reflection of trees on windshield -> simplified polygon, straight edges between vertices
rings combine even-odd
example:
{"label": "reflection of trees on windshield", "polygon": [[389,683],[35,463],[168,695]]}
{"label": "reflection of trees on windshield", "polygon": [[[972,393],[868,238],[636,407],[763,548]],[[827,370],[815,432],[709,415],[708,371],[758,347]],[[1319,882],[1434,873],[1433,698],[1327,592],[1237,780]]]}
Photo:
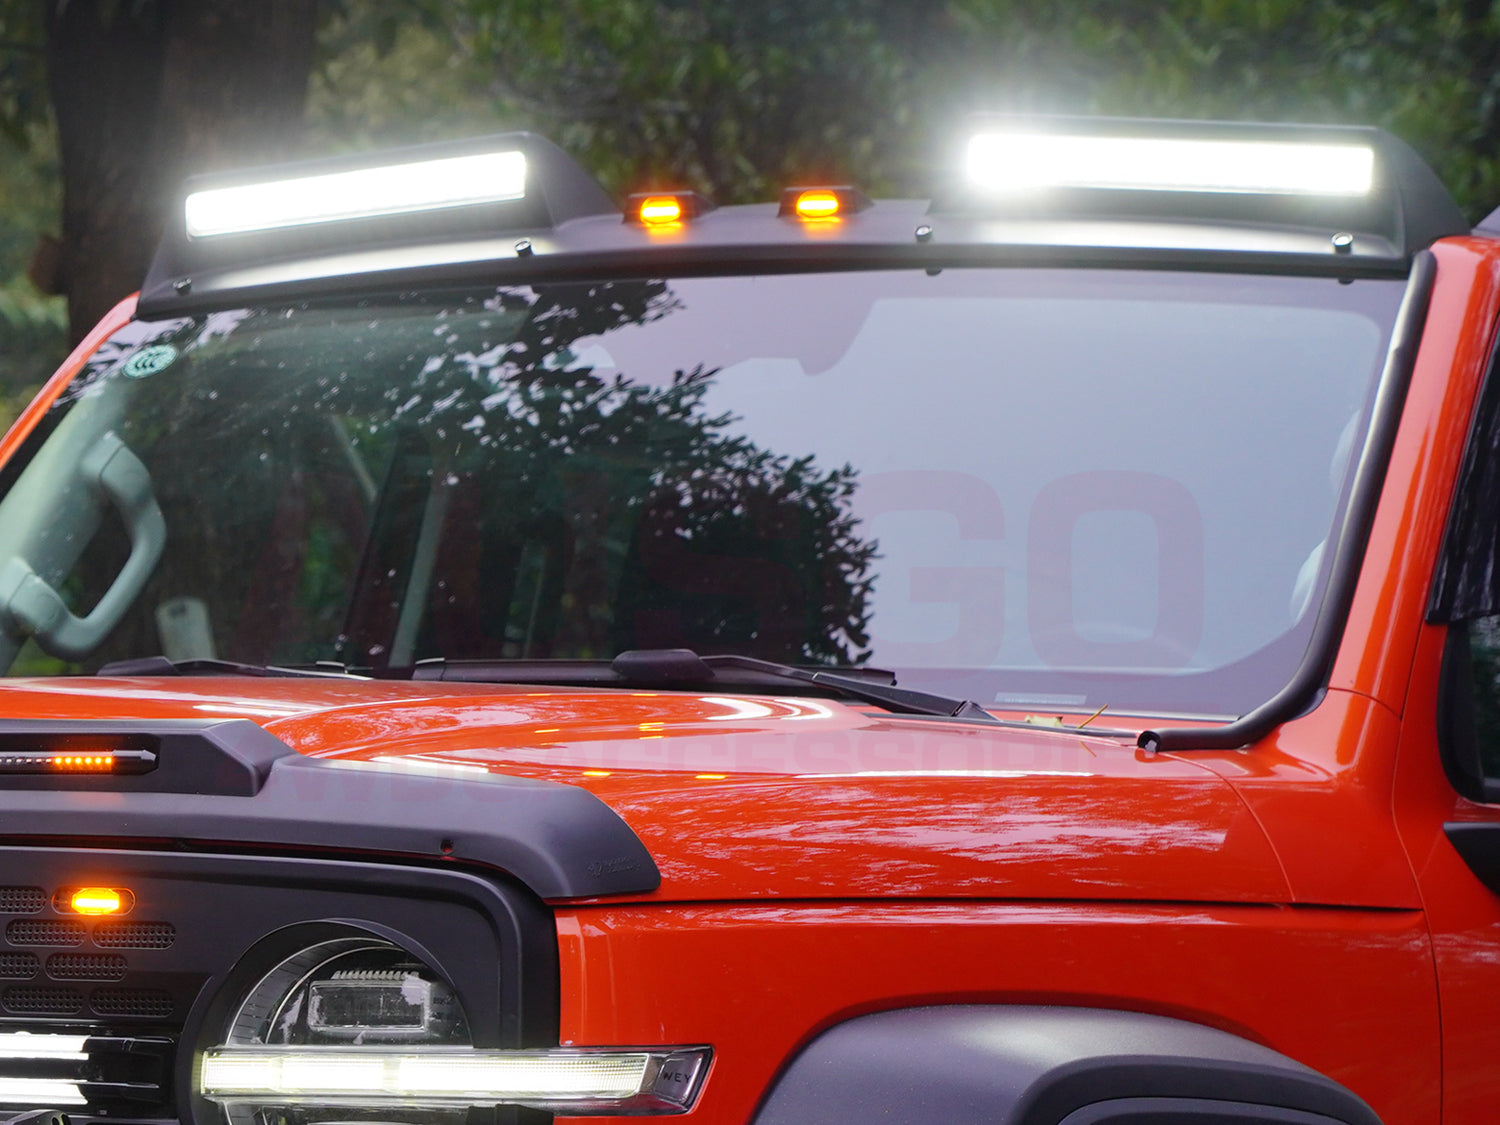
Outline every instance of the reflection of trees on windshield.
{"label": "reflection of trees on windshield", "polygon": [[[600,375],[571,350],[577,341],[670,316],[677,303],[665,284],[632,282],[510,290],[440,309],[430,305],[297,308],[175,329],[185,359],[166,374],[131,382],[126,436],[151,467],[175,543],[147,598],[152,604],[188,593],[207,602],[219,656],[256,661],[337,657],[352,664],[399,665],[423,658],[604,657],[626,648],[676,646],[824,663],[850,663],[866,656],[873,544],[862,540],[850,508],[857,472],[760,448],[705,402],[717,373],[699,359],[677,371]],[[110,658],[158,651],[149,607],[110,646]]]}

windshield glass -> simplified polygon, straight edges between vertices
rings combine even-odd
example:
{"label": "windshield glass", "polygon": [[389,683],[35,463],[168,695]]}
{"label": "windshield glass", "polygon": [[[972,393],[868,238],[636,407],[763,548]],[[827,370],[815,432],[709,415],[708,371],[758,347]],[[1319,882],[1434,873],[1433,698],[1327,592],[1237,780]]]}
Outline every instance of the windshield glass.
{"label": "windshield glass", "polygon": [[[423,659],[606,659],[625,649],[679,647],[804,664],[893,668],[901,684],[1007,707],[1218,715],[1243,713],[1287,683],[1302,654],[1326,577],[1327,556],[1403,287],[1395,281],[1108,272],[951,269],[560,284],[219,312],[202,318],[132,323],[101,347],[0,481],[0,587],[19,560],[82,618],[98,605],[94,633],[21,642],[15,602],[0,655],[12,674],[95,670],[105,662],[156,654],[270,664],[330,661],[392,675]],[[161,552],[140,583],[121,576],[133,543]],[[122,466],[139,463],[148,479],[130,493]],[[126,450],[90,477],[111,440]],[[153,500],[163,515],[159,532],[139,512]]]}

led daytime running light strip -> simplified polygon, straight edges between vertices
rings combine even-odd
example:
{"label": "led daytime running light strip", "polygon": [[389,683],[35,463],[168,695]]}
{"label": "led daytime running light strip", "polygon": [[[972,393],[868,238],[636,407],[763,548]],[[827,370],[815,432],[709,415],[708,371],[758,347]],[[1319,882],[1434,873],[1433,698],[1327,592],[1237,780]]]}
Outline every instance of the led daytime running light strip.
{"label": "led daytime running light strip", "polygon": [[32,1108],[39,1106],[77,1106],[87,1104],[87,1099],[83,1096],[77,1083],[56,1079],[43,1079],[0,1077],[0,1105],[12,1106],[23,1105]]}
{"label": "led daytime running light strip", "polygon": [[[80,1036],[20,1033],[2,1033],[0,1037],[0,1068],[17,1069],[5,1065],[13,1060],[38,1060],[86,1062],[89,1057],[84,1049],[87,1038]],[[85,1105],[86,1101],[77,1083],[63,1079],[0,1076],[0,1105],[47,1106],[66,1106]]]}
{"label": "led daytime running light strip", "polygon": [[29,1059],[62,1059],[74,1061],[85,1061],[89,1057],[85,1052],[86,1037],[19,1032],[0,1034],[0,1065],[6,1060],[22,1058]]}
{"label": "led daytime running light strip", "polygon": [[[226,1047],[204,1053],[199,1088],[205,1097],[222,1102],[239,1102],[376,1105],[410,1101],[458,1106],[513,1104],[550,1104],[606,1109],[647,1096],[673,1103],[667,1110],[687,1107],[707,1058],[707,1051],[508,1051],[455,1048],[248,1048]],[[669,1061],[680,1074],[666,1074],[671,1081],[664,1090],[660,1080]]]}
{"label": "led daytime running light strip", "polygon": [[454,157],[254,184],[202,190],[188,195],[185,206],[186,230],[191,238],[204,238],[359,219],[373,218],[524,199],[527,162],[523,153],[514,151]]}
{"label": "led daytime running light strip", "polygon": [[1366,145],[1281,141],[1232,141],[1174,138],[1117,137],[1024,133],[980,133],[971,139],[967,155],[967,174],[974,185],[999,192],[1060,187],[1256,194],[1357,196],[1369,193],[1374,181],[1374,150]]}

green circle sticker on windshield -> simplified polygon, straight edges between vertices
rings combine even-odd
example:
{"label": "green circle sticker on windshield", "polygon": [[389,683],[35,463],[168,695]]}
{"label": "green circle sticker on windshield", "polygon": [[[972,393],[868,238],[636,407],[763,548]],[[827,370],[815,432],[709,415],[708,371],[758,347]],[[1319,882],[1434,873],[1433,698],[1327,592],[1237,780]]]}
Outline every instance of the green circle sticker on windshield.
{"label": "green circle sticker on windshield", "polygon": [[134,378],[142,378],[154,375],[172,364],[179,354],[175,346],[167,344],[144,347],[128,358],[121,367],[125,375]]}

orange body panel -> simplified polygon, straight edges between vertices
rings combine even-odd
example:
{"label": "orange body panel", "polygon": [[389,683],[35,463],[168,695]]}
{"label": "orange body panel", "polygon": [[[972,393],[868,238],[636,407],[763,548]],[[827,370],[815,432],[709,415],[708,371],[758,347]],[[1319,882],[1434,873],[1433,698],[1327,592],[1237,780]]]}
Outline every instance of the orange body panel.
{"label": "orange body panel", "polygon": [[1370,696],[1401,714],[1416,644],[1477,387],[1486,365],[1500,303],[1500,255],[1493,240],[1448,240],[1433,247],[1439,268],[1407,399],[1366,553],[1364,565],[1330,684]]}
{"label": "orange body panel", "polygon": [[1279,908],[1047,903],[928,904],[789,902],[775,905],[593,907],[560,912],[564,1043],[711,1042],[718,1055],[695,1120],[720,1125],[740,1122],[781,1065],[811,1036],[840,1019],[880,1009],[939,1002],[1058,1003],[1143,1010],[1210,1024],[1274,1046],[1358,1091],[1390,1125],[1436,1122],[1439,1078],[1435,999],[1425,927],[1418,911],[1356,912]]}

